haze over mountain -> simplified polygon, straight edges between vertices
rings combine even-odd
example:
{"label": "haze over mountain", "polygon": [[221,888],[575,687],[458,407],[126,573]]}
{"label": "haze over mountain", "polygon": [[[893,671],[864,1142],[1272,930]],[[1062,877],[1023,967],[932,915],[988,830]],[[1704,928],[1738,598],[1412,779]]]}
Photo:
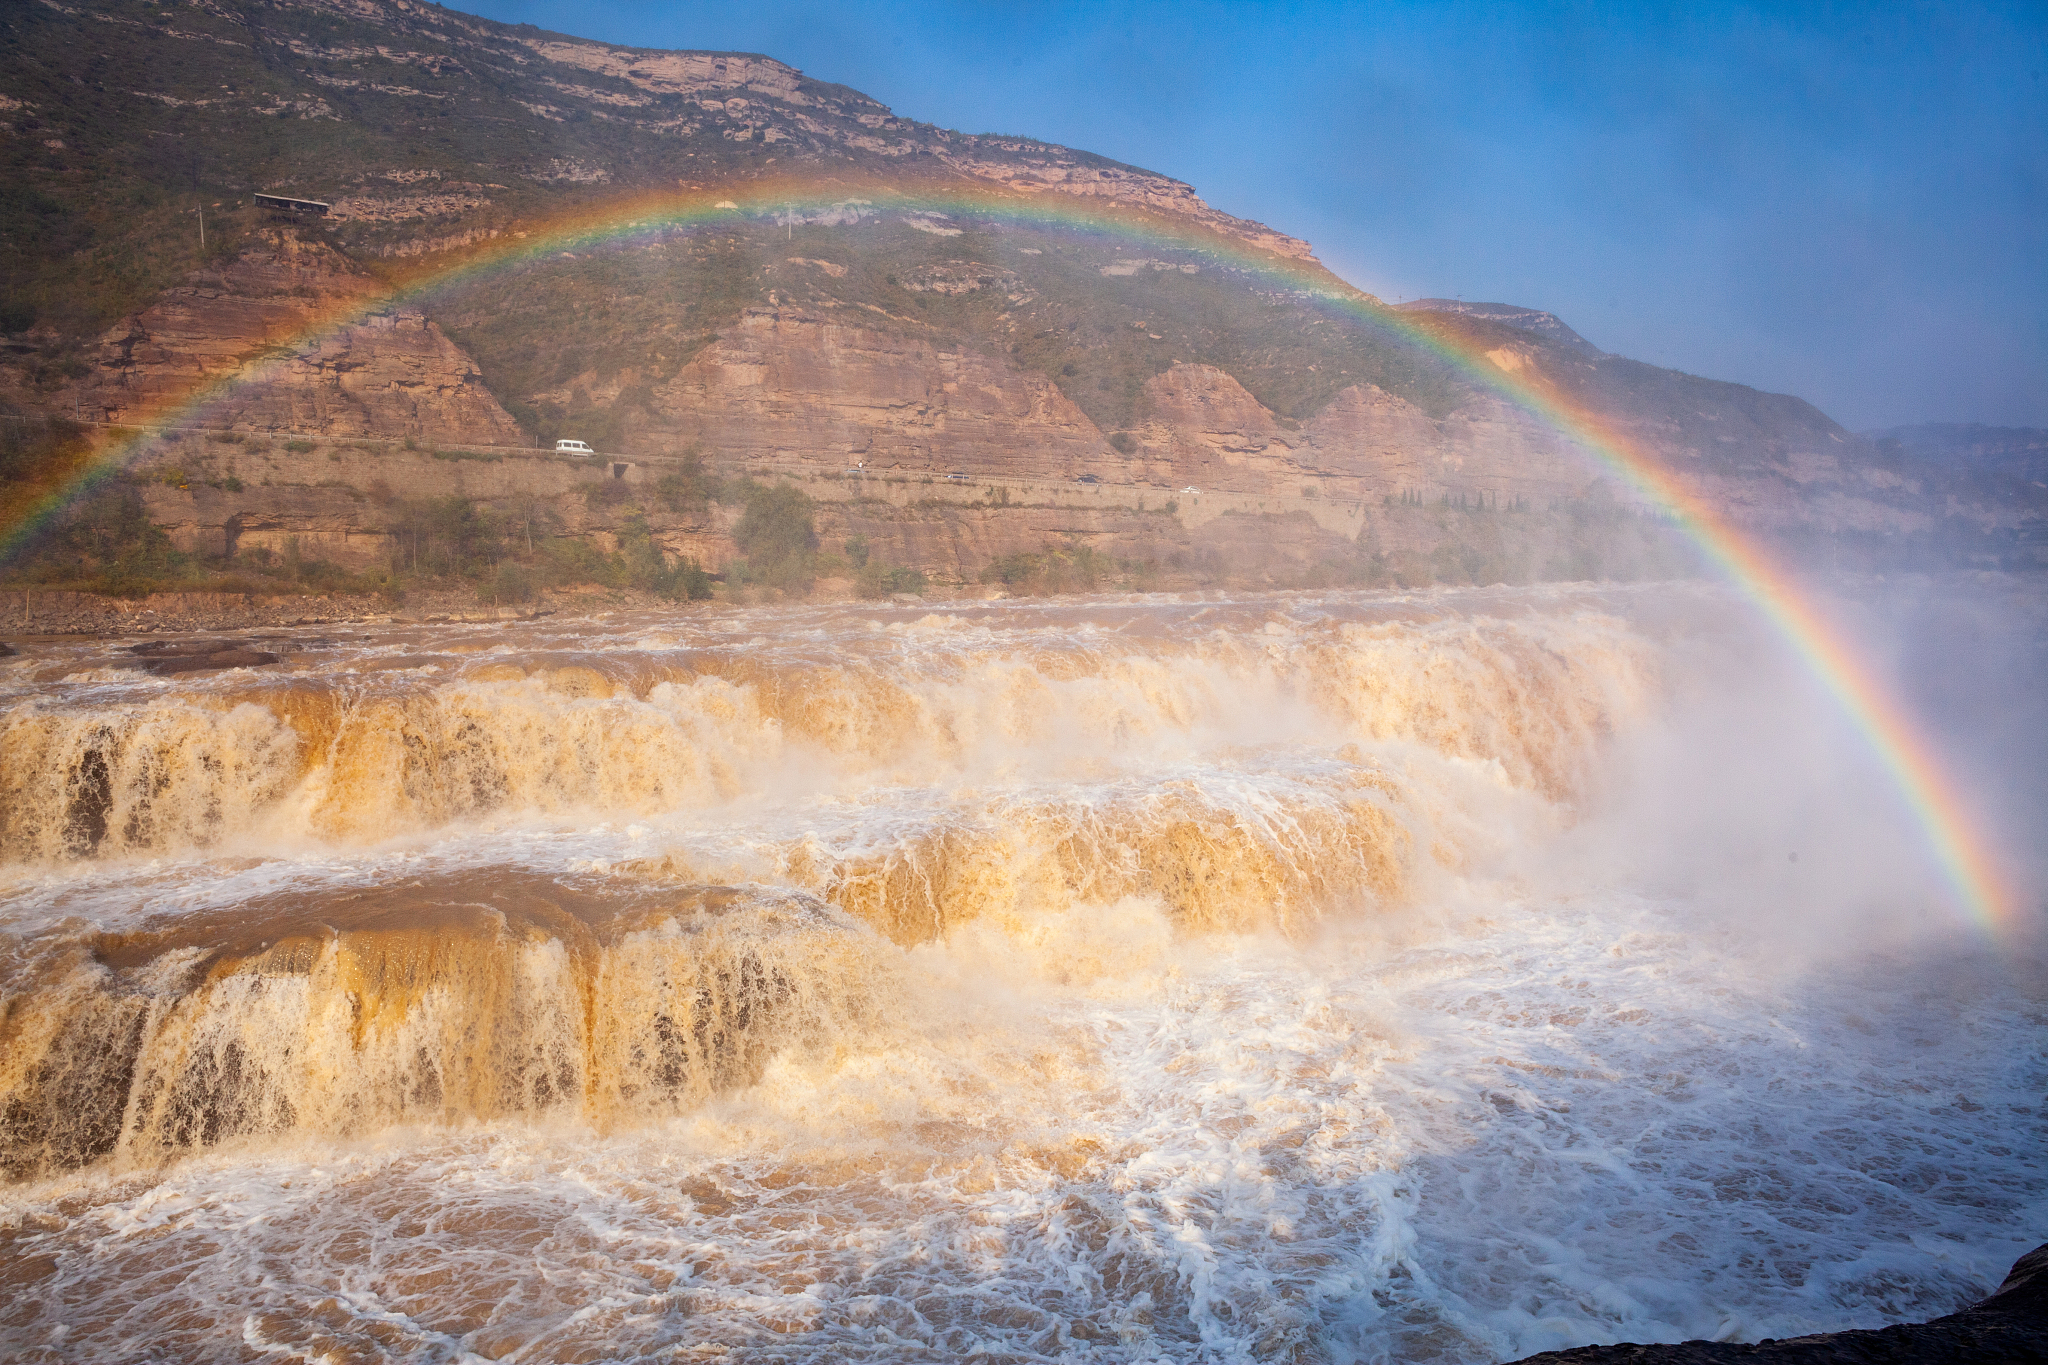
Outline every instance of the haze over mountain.
{"label": "haze over mountain", "polygon": [[625,44],[758,50],[952,128],[1027,132],[1161,170],[1198,186],[1212,203],[1310,239],[1338,274],[1393,302],[1427,296],[1510,301],[1553,311],[1607,349],[1665,366],[1799,394],[1854,428],[1933,420],[2048,426],[2048,340],[2036,325],[2048,279],[2048,182],[2038,174],[2048,122],[2048,19],[2039,5],[1983,0],[1963,5],[1756,6],[1341,4],[1187,6],[1136,0],[1111,5],[955,6],[928,0],[876,0],[856,6],[787,0],[712,9],[553,0],[487,0],[481,12]]}
{"label": "haze over mountain", "polygon": [[2048,479],[2048,430],[1990,426],[1974,423],[1927,423],[1863,432],[1886,451],[1894,446],[1930,467],[1973,472],[2016,475],[2029,479]]}
{"label": "haze over mountain", "polygon": [[[822,534],[875,544],[893,563],[960,580],[1056,543],[1136,564],[1227,562],[1268,576],[1405,554],[1425,576],[1583,576],[1648,568],[1637,548],[1589,558],[1550,513],[1634,503],[1575,443],[1452,361],[1451,351],[1598,415],[1736,520],[1772,534],[1868,551],[1962,536],[1979,563],[2026,556],[2044,507],[2024,486],[1970,484],[1959,501],[1936,469],[1901,470],[1806,402],[1609,356],[1541,310],[1430,300],[1392,310],[1319,267],[1307,242],[1209,207],[1189,185],[1074,148],[935,128],[762,55],[624,49],[401,0],[182,1],[23,6],[5,19],[5,326],[13,332],[0,397],[19,411],[133,423],[265,355],[279,362],[188,420],[292,441],[163,450],[144,456],[149,515],[190,551],[218,555],[294,542],[359,565],[391,554],[394,499],[576,493],[589,472],[550,461],[471,467],[374,442],[520,448],[574,435],[632,459],[611,471],[634,493],[564,504],[562,531],[608,543],[639,516],[665,551],[719,567],[737,553],[731,524],[686,495],[659,506],[648,489],[675,460],[825,478],[851,466],[908,481],[962,474],[973,495],[1045,505],[912,510],[867,483],[811,489],[840,508]],[[726,185],[747,205],[464,274],[467,255],[649,193],[706,197]],[[256,190],[332,201],[319,224],[272,222],[248,200]],[[1088,478],[1089,515],[1026,487]],[[383,296],[399,272],[439,282],[399,303]],[[319,320],[357,308],[365,320],[306,342]],[[1211,500],[1160,515],[1161,495],[1197,488]]]}

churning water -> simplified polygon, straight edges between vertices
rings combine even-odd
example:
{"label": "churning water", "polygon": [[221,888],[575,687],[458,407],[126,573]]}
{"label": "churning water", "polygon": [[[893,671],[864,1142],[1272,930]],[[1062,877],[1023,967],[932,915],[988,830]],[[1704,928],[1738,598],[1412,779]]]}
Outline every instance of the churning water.
{"label": "churning water", "polygon": [[0,1348],[19,1361],[200,1360],[1490,1361],[1584,1341],[1776,1336],[1943,1313],[1981,1294],[2048,1223],[2041,973],[2022,949],[1985,943],[1951,908],[1910,820],[1828,706],[1713,592],[1665,587],[734,611],[290,637],[280,668],[159,681],[125,669],[109,644],[42,644],[0,669]]}

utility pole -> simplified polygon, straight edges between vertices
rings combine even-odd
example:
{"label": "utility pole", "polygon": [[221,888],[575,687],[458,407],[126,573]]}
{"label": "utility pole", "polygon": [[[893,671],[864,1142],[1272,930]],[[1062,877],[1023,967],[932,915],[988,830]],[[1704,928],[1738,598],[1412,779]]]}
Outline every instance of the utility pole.
{"label": "utility pole", "polygon": [[202,250],[202,257],[205,251],[204,206],[202,202],[198,207],[200,245]]}

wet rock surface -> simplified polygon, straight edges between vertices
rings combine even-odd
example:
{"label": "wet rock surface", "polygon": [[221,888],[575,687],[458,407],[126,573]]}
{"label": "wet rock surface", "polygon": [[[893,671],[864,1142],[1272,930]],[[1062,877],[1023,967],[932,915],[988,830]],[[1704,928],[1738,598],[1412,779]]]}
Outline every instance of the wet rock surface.
{"label": "wet rock surface", "polygon": [[214,640],[152,641],[130,647],[127,652],[137,657],[137,666],[161,677],[193,672],[244,667],[256,667],[277,663],[281,656],[277,653],[256,648],[249,641],[228,639]]}
{"label": "wet rock surface", "polygon": [[2048,1362],[2048,1244],[2021,1256],[1994,1294],[1965,1310],[1923,1323],[1902,1324],[1875,1330],[1854,1330],[1748,1343],[1700,1341],[1658,1345],[1625,1344],[1585,1347],[1530,1356],[1518,1365],[1724,1365],[1733,1361],[1766,1365],[2021,1365],[2028,1362]]}

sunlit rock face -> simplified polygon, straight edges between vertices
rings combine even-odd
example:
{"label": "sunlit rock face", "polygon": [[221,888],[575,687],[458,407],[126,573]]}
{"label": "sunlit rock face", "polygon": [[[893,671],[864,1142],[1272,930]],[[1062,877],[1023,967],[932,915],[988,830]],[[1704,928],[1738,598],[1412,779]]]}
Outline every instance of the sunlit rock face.
{"label": "sunlit rock face", "polygon": [[944,347],[930,336],[864,327],[857,316],[792,309],[752,309],[666,383],[655,388],[642,439],[673,445],[698,445],[711,458],[768,459],[924,473],[971,469],[977,477],[1071,477],[1083,472],[1112,473],[1123,463],[1091,421],[1049,381],[992,356]]}
{"label": "sunlit rock face", "polygon": [[[475,364],[417,308],[376,304],[376,283],[331,246],[288,230],[271,230],[217,271],[201,271],[101,339],[96,372],[79,396],[110,422],[175,419],[182,399],[202,394],[218,399],[196,416],[204,425],[254,431],[521,445],[519,430],[484,384]],[[216,396],[212,387],[232,377],[237,381]]]}
{"label": "sunlit rock face", "polygon": [[[609,453],[673,459],[694,443],[728,464],[776,461],[818,472],[862,462],[984,479],[1097,477],[1127,487],[1355,503],[1354,540],[1371,508],[1630,507],[1639,496],[1588,441],[1531,417],[1497,392],[1530,384],[1555,395],[1732,522],[1767,534],[1865,547],[1986,536],[1990,556],[2028,554],[2048,496],[2032,476],[1980,481],[1928,460],[1901,467],[1800,400],[1605,354],[1552,313],[1511,304],[1429,299],[1393,309],[1323,270],[1304,241],[1212,208],[1187,184],[1072,147],[935,128],[764,55],[636,50],[400,3],[291,3],[264,11],[259,28],[291,61],[262,57],[238,8],[184,17],[38,5],[17,52],[94,50],[136,72],[121,135],[152,155],[111,157],[89,83],[48,86],[27,64],[0,84],[44,91],[17,110],[50,133],[52,221],[93,224],[90,251],[65,234],[35,235],[9,277],[35,318],[0,355],[0,399],[26,413],[382,442],[391,467],[365,479],[328,471],[303,485],[384,483],[398,499],[474,495],[398,457],[403,442],[500,450],[591,437]],[[320,496],[226,490],[223,508],[165,508],[165,525],[191,549],[229,543],[238,514],[263,536],[331,545],[338,563],[368,563],[377,526]],[[199,146],[248,186],[325,198],[334,207],[316,224],[275,223],[237,195],[188,206]],[[1397,512],[1372,528],[1379,545],[1481,557],[1504,528],[1433,527]],[[715,528],[664,528],[670,546],[714,550]],[[400,279],[445,285],[380,304],[378,282]],[[210,249],[185,213],[212,213]],[[544,246],[569,216],[576,240]]]}

